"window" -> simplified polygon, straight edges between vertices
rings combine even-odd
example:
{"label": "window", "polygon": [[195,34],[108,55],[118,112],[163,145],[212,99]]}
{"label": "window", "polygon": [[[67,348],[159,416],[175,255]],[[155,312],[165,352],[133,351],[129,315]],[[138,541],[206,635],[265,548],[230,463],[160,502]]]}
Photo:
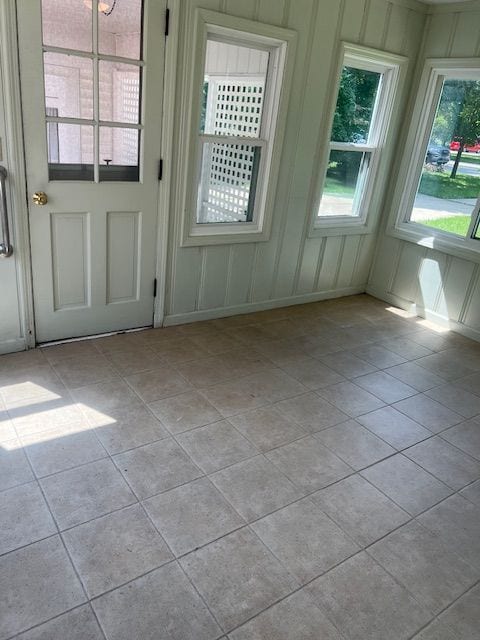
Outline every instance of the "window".
{"label": "window", "polygon": [[195,73],[194,86],[198,96],[198,103],[192,111],[192,143],[194,159],[187,182],[190,192],[187,221],[184,227],[184,244],[211,244],[228,240],[266,239],[278,166],[279,149],[283,132],[279,122],[284,122],[287,91],[286,82],[291,74],[293,33],[286,30],[208,11],[197,10],[197,46],[201,46],[203,51]]}
{"label": "window", "polygon": [[478,155],[480,148],[480,68],[477,61],[467,60],[429,60],[427,64],[419,94],[420,100],[416,108],[407,147],[409,157],[404,159],[405,189],[399,205],[400,215],[396,227],[410,239],[415,239],[420,243],[428,246],[457,248],[462,251],[479,250],[480,165]]}
{"label": "window", "polygon": [[399,57],[358,46],[343,44],[343,54],[332,124],[330,132],[328,154],[321,174],[323,179],[316,207],[315,226],[341,226],[347,224],[365,224],[369,206],[371,193],[381,150],[384,145],[400,69],[404,59]]}

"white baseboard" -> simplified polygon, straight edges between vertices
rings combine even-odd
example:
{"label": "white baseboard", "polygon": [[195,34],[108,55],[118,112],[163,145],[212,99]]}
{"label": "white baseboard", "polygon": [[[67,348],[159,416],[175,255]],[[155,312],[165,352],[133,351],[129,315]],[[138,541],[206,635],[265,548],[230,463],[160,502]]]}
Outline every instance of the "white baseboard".
{"label": "white baseboard", "polygon": [[170,315],[166,315],[164,319],[164,326],[169,326],[194,322],[197,321],[214,319],[272,309],[281,307],[290,306],[334,298],[365,293],[365,285],[300,295],[254,303],[247,303],[240,305],[210,309]]}
{"label": "white baseboard", "polygon": [[0,354],[6,354],[26,350],[27,347],[25,339],[21,338],[19,339],[15,339],[3,341],[0,342]]}
{"label": "white baseboard", "polygon": [[379,290],[367,284],[366,293],[392,304],[420,317],[424,318],[467,337],[480,342],[480,331],[469,326],[452,320],[447,317],[419,305],[411,301],[394,294]]}

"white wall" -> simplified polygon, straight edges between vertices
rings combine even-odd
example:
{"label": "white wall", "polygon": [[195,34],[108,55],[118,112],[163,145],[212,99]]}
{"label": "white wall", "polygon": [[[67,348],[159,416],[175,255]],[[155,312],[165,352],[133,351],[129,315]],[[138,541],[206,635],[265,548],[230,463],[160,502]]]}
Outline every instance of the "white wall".
{"label": "white wall", "polygon": [[[426,7],[412,0],[197,0],[180,3],[179,24],[185,24],[185,12],[197,6],[293,29],[298,32],[298,44],[271,236],[269,242],[189,248],[180,248],[180,212],[173,200],[170,212],[169,253],[167,281],[166,324],[224,315],[254,309],[365,291],[375,243],[375,234],[335,236],[308,238],[307,233],[312,212],[309,208],[312,170],[318,163],[317,154],[325,151],[317,148],[318,137],[328,142],[328,104],[335,71],[340,40],[357,43],[406,56],[411,60],[401,108],[404,107],[411,74],[422,39]],[[396,136],[395,130],[382,159],[382,170],[376,185],[377,193],[384,188]],[[179,79],[184,73],[184,47],[190,35],[180,30],[177,70]],[[175,104],[183,103],[179,88]]]}
{"label": "white wall", "polygon": [[[390,211],[390,201],[386,199],[383,224],[367,290],[377,296],[414,311],[421,315],[446,323],[451,327],[480,340],[480,264],[392,237],[385,233],[385,224]],[[472,57],[480,55],[480,2],[438,8],[435,14],[427,18],[424,47],[418,61],[418,69],[423,69],[424,58],[447,57]],[[400,144],[398,157],[402,155],[403,145]],[[395,185],[392,178],[390,193],[394,190]],[[409,121],[408,111],[405,116],[405,122]],[[415,96],[415,86],[411,95]]]}

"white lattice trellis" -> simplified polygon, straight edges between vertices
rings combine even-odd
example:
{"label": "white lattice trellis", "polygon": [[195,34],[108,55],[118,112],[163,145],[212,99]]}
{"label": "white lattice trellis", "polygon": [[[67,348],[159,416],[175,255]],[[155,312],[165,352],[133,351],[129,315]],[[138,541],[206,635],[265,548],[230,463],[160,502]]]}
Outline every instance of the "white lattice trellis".
{"label": "white lattice trellis", "polygon": [[[202,176],[202,222],[246,222],[249,218],[250,190],[255,171],[258,166],[260,147],[253,144],[229,144],[217,142],[207,142],[203,149]],[[264,79],[236,79],[215,77],[209,78],[205,122],[205,133],[224,136],[252,137],[252,142],[260,136],[260,130],[264,89]]]}

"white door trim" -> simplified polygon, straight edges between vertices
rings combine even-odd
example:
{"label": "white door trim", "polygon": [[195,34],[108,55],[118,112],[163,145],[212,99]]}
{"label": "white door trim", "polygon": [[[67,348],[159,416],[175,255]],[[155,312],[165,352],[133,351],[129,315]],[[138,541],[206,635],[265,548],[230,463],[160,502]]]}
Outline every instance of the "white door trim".
{"label": "white door trim", "polygon": [[[3,0],[0,4],[0,43],[4,109],[6,128],[6,136],[4,152],[9,169],[10,178],[9,183],[13,216],[13,232],[15,240],[14,250],[17,262],[17,283],[19,298],[21,327],[25,342],[24,348],[33,348],[35,344],[35,333],[31,271],[30,248],[26,186],[25,163],[21,104],[16,11],[16,0]],[[22,344],[16,346],[22,349]]]}

